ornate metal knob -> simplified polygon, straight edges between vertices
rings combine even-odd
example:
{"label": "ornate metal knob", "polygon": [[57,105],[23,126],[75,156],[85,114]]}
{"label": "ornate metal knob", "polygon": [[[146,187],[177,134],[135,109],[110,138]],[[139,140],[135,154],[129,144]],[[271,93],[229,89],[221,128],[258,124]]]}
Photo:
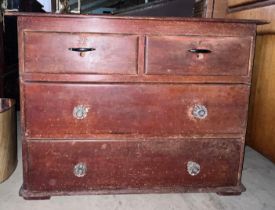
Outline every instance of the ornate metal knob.
{"label": "ornate metal knob", "polygon": [[198,104],[200,105],[195,105],[193,108],[192,113],[193,117],[199,119],[205,119],[207,117],[208,113],[207,108],[203,105],[202,105]]}
{"label": "ornate metal knob", "polygon": [[73,117],[77,119],[81,119],[79,120],[86,118],[89,110],[89,108],[83,105],[79,105],[75,107],[74,106],[73,113]]}
{"label": "ornate metal knob", "polygon": [[200,170],[200,165],[197,163],[192,161],[188,161],[187,165],[187,169],[188,173],[192,176],[195,176],[199,174]]}
{"label": "ornate metal knob", "polygon": [[75,165],[73,171],[75,176],[79,177],[83,177],[85,176],[87,171],[87,167],[85,163],[79,163]]}

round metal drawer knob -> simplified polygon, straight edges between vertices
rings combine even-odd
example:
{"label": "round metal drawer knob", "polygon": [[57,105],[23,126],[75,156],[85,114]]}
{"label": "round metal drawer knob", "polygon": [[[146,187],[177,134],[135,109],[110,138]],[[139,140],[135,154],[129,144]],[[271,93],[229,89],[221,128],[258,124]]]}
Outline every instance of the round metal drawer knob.
{"label": "round metal drawer knob", "polygon": [[81,119],[79,120],[86,118],[89,110],[88,107],[87,107],[83,105],[79,105],[75,107],[74,106],[73,113],[73,117],[77,119]]}
{"label": "round metal drawer knob", "polygon": [[206,106],[202,105],[198,104],[200,105],[195,105],[193,108],[192,113],[193,117],[199,119],[204,119],[206,118],[208,114],[208,110],[207,110]]}
{"label": "round metal drawer knob", "polygon": [[187,170],[188,172],[191,176],[195,176],[199,174],[200,172],[200,165],[197,163],[192,161],[188,161],[187,166]]}
{"label": "round metal drawer knob", "polygon": [[75,165],[73,171],[75,176],[78,177],[83,177],[85,176],[87,171],[87,167],[85,163],[79,163]]}

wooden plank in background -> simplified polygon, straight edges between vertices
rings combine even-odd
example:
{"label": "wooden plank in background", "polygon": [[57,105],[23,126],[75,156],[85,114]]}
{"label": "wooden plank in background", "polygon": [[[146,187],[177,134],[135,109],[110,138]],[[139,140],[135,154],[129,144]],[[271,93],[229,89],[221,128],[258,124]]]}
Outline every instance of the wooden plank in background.
{"label": "wooden plank in background", "polygon": [[248,144],[275,162],[275,126],[274,122],[275,118],[275,114],[274,110],[275,104],[275,73],[274,69],[275,63],[275,34],[273,35],[261,35],[257,37],[256,54],[254,66],[254,70],[252,92],[251,98],[252,104],[250,104],[250,123],[249,127],[250,127],[247,140]]}
{"label": "wooden plank in background", "polygon": [[0,102],[1,106],[0,107],[0,183],[7,179],[15,169],[17,164],[17,148],[16,121],[14,101],[9,100],[5,99],[1,99]]}
{"label": "wooden plank in background", "polygon": [[211,0],[200,0],[202,1],[197,1],[194,6],[194,15],[195,17],[212,18],[224,18],[227,12],[227,0],[221,0],[217,1]]}
{"label": "wooden plank in background", "polygon": [[224,18],[227,13],[228,4],[227,0],[217,0],[219,1],[215,1],[215,4],[213,8],[212,17],[215,18]]}
{"label": "wooden plank in background", "polygon": [[4,43],[3,39],[4,37],[3,24],[4,23],[0,22],[0,97],[3,97],[4,89],[4,82],[5,66],[5,62],[4,57],[5,59],[4,52]]}
{"label": "wooden plank in background", "polygon": [[257,2],[266,1],[264,0],[228,0],[228,5],[229,7],[233,7],[247,4],[251,4]]}
{"label": "wooden plank in background", "polygon": [[257,32],[261,34],[265,33],[275,33],[275,14],[274,16],[275,9],[275,5],[271,5],[269,6],[258,8],[256,8],[248,10],[239,11],[239,12],[230,13],[225,17],[230,18],[234,18],[241,19],[239,18],[246,19],[255,19],[266,20],[270,22],[270,23],[265,25],[261,25],[257,27]]}

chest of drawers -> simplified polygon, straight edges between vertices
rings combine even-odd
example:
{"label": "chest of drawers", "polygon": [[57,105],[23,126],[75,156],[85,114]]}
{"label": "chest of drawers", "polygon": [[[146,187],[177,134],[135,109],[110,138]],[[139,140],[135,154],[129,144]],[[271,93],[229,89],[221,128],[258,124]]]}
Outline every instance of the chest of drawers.
{"label": "chest of drawers", "polygon": [[59,15],[42,15],[22,14],[18,19],[21,99],[21,119],[23,146],[24,182],[20,194],[27,199],[48,198],[55,195],[162,192],[216,192],[222,194],[240,194],[244,189],[241,183],[241,176],[250,87],[251,69],[253,58],[256,23],[247,21],[159,18],[148,18]]}

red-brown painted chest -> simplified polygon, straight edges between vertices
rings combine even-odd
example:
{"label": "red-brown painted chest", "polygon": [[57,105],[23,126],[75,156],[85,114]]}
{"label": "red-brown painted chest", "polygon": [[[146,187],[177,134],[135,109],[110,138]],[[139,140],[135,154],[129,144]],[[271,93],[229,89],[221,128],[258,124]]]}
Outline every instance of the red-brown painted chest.
{"label": "red-brown painted chest", "polygon": [[254,50],[255,23],[242,21],[164,18],[148,18],[59,15],[20,15],[18,22],[19,35],[20,79],[21,93],[21,117],[23,148],[24,182],[20,193],[25,199],[46,198],[55,195],[161,192],[198,192],[240,193],[243,189],[241,182],[241,175],[247,118],[248,100],[250,89],[251,67]]}

